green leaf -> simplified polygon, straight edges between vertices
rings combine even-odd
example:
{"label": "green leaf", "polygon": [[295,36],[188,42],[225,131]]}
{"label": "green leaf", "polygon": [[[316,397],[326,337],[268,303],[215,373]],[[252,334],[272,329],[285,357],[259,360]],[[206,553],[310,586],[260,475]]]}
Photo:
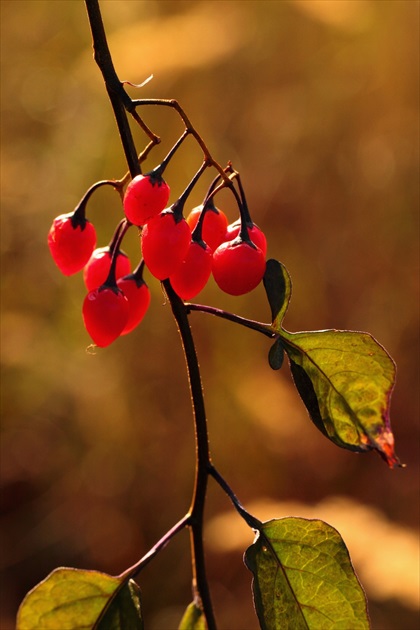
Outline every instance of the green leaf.
{"label": "green leaf", "polygon": [[179,627],[179,630],[205,630],[207,629],[205,618],[202,611],[195,602],[191,602],[188,606],[184,614]]}
{"label": "green leaf", "polygon": [[271,310],[272,318],[272,326],[278,333],[281,329],[281,324],[287,310],[290,299],[292,286],[289,274],[285,266],[277,260],[269,259],[266,263],[266,270],[264,275],[263,282]]}
{"label": "green leaf", "polygon": [[288,354],[293,378],[300,395],[314,423],[323,434],[340,447],[359,452],[376,450],[391,468],[401,465],[394,451],[394,439],[390,423],[390,400],[395,382],[395,364],[387,352],[370,334],[351,331],[327,330],[308,332],[288,333],[281,325],[289,304],[291,293],[291,280],[286,268],[278,261],[272,259],[267,262],[264,284],[272,315],[271,329],[278,337],[270,349],[268,358],[271,369],[279,370],[283,361],[283,349]]}
{"label": "green leaf", "polygon": [[360,630],[370,628],[365,594],[354,572],[346,546],[336,530],[322,521],[299,518],[284,518],[263,523],[254,543],[246,550],[245,563],[253,574],[253,587],[254,603],[262,630]]}
{"label": "green leaf", "polygon": [[27,594],[19,609],[17,619],[17,630],[92,630],[142,630],[143,626],[141,618],[138,586],[131,580],[126,584],[122,579],[98,572],[68,568],[59,568],[54,571],[44,580]]}
{"label": "green leaf", "polygon": [[129,580],[112,601],[109,607],[95,628],[98,630],[143,630],[144,627],[141,613],[140,588],[133,580]]}
{"label": "green leaf", "polygon": [[290,333],[282,332],[281,337],[286,351],[289,357],[292,374],[298,390],[315,425],[332,441],[340,447],[359,452],[375,449],[391,468],[400,464],[394,452],[394,438],[391,430],[389,414],[390,400],[395,381],[395,364],[383,347],[370,334],[348,331],[326,330],[312,332]]}
{"label": "green leaf", "polygon": [[268,357],[270,366],[273,370],[277,370],[281,368],[283,363],[284,357],[284,347],[281,338],[278,338],[272,346],[271,346]]}

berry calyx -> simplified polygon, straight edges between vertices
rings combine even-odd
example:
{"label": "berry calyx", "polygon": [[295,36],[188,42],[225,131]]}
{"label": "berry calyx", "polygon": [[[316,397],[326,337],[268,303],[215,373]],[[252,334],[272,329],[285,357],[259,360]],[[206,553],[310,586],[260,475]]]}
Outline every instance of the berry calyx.
{"label": "berry calyx", "polygon": [[127,323],[129,314],[129,306],[127,298],[119,288],[103,285],[89,292],[85,298],[82,311],[85,326],[87,331],[95,344],[101,347],[105,347],[111,344],[115,339],[119,337]]}
{"label": "berry calyx", "polygon": [[228,220],[224,212],[218,209],[212,202],[203,209],[203,205],[194,208],[187,217],[186,220],[192,231],[194,230],[202,213],[205,212],[202,229],[202,238],[213,251],[224,241],[228,226]]}
{"label": "berry calyx", "polygon": [[124,294],[128,301],[128,319],[126,324],[120,335],[127,334],[140,324],[149,306],[151,298],[150,291],[146,283],[142,277],[142,271],[144,264],[140,263],[139,267],[133,273],[117,279],[117,286]]}
{"label": "berry calyx", "polygon": [[55,218],[49,231],[48,236],[48,243],[51,254],[55,263],[62,273],[68,276],[81,271],[88,261],[96,245],[96,234],[94,226],[83,216],[77,215],[75,213],[63,214]]}
{"label": "berry calyx", "polygon": [[156,216],[166,207],[170,193],[170,188],[161,175],[155,172],[152,172],[145,175],[138,175],[129,183],[125,192],[123,203],[125,215],[129,221],[135,225],[140,226],[144,225],[147,221]]}
{"label": "berry calyx", "polygon": [[[251,222],[252,223],[247,222],[246,225],[249,238],[257,247],[261,249],[265,257],[267,251],[267,241],[264,233],[255,223]],[[225,241],[231,241],[235,239],[239,234],[241,230],[241,219],[239,219],[228,226],[225,236]]]}
{"label": "berry calyx", "polygon": [[[111,267],[112,257],[112,251],[109,245],[105,247],[98,248],[93,252],[84,269],[84,281],[86,286],[89,291],[99,287],[105,283]],[[130,273],[131,267],[130,261],[128,257],[122,250],[118,250],[115,269],[115,277],[118,278]]]}
{"label": "berry calyx", "polygon": [[205,286],[211,274],[212,262],[212,251],[208,245],[202,241],[196,241],[192,240],[190,244],[187,255],[181,264],[169,278],[172,286],[175,291],[182,300],[189,300],[196,296]]}
{"label": "berry calyx", "polygon": [[191,231],[188,224],[182,215],[177,214],[170,208],[163,211],[156,217],[147,222],[143,229],[141,238],[142,252],[145,263],[152,275],[161,280],[169,278],[186,257],[191,240]]}
{"label": "berry calyx", "polygon": [[212,271],[214,279],[221,290],[231,295],[237,296],[245,294],[253,290],[260,282],[264,276],[266,265],[264,253],[260,248],[249,242],[242,240],[239,236],[235,239],[221,244],[216,250],[213,255]]}

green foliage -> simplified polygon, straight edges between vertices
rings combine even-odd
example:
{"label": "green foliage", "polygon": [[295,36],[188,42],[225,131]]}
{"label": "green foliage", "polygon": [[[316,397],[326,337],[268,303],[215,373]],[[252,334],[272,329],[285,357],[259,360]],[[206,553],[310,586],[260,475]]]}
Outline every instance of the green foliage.
{"label": "green foliage", "polygon": [[143,630],[143,622],[141,610],[140,595],[140,590],[137,584],[133,580],[129,580],[112,599],[108,608],[103,616],[99,619],[95,628],[97,630]]}
{"label": "green foliage", "polygon": [[270,366],[273,370],[277,370],[281,368],[283,364],[284,358],[284,345],[280,336],[275,342],[270,349],[268,357]]}
{"label": "green foliage", "polygon": [[264,285],[271,310],[272,320],[272,326],[279,334],[282,330],[282,323],[288,307],[292,290],[292,285],[290,276],[284,265],[278,261],[270,258],[266,263],[266,271],[263,280]]}
{"label": "green foliage", "polygon": [[272,328],[279,336],[269,353],[269,364],[274,369],[280,368],[283,348],[288,355],[294,381],[313,422],[322,433],[340,447],[359,452],[376,449],[391,468],[400,463],[394,452],[394,441],[390,426],[389,413],[390,399],[395,381],[395,364],[384,348],[368,333],[335,330],[289,333],[281,326],[291,296],[291,281],[286,268],[277,261],[269,259],[264,283],[272,313]]}
{"label": "green foliage", "polygon": [[395,369],[392,361],[385,351],[369,334],[346,331],[337,331],[333,330],[291,334],[288,333],[285,348],[290,360],[291,369],[298,390],[316,426],[337,445],[359,452],[376,449],[392,468],[398,461],[393,452],[393,438],[389,424],[389,400],[395,378]]}
{"label": "green foliage", "polygon": [[364,592],[353,570],[346,546],[336,530],[322,521],[297,518],[286,518],[264,522],[255,540],[245,554],[245,563],[254,575],[253,584],[254,603],[262,630],[302,630],[363,629],[370,628]]}
{"label": "green foliage", "polygon": [[54,571],[44,580],[28,593],[19,608],[17,620],[17,630],[58,630],[78,630],[94,628],[98,630],[143,630],[143,625],[141,617],[139,591],[138,586],[131,580],[126,582],[122,579],[98,572],[66,568],[59,568]]}
{"label": "green foliage", "polygon": [[205,630],[206,626],[205,619],[201,609],[197,605],[194,601],[188,605],[188,606],[184,614],[179,627],[179,630]]}

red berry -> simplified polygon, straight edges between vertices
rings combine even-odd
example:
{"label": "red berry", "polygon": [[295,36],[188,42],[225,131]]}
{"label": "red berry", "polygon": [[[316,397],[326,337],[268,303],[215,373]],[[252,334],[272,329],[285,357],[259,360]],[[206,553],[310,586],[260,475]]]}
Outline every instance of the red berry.
{"label": "red berry", "polygon": [[128,320],[129,308],[128,301],[121,290],[104,285],[89,292],[85,298],[83,305],[83,317],[85,326],[87,331],[96,345],[102,347],[106,347],[119,337],[123,330]]}
{"label": "red berry", "polygon": [[265,272],[265,256],[261,249],[237,238],[236,240],[226,242],[219,246],[213,255],[213,261],[212,270],[214,278],[218,286],[226,293],[237,296],[247,293],[254,289],[262,279]]}
{"label": "red berry", "polygon": [[[203,223],[202,234],[202,238],[213,251],[225,240],[225,237],[228,226],[228,220],[225,214],[220,210],[211,205],[206,211]],[[202,205],[192,210],[186,219],[192,231],[194,230],[203,209]]]}
{"label": "red berry", "polygon": [[177,217],[172,210],[167,209],[146,224],[143,229],[141,238],[142,246],[142,253],[146,265],[154,276],[160,280],[166,279],[175,272],[186,256],[191,240],[191,230],[184,218]]}
{"label": "red berry", "polygon": [[139,226],[144,225],[147,221],[156,216],[166,207],[170,193],[170,189],[162,177],[150,174],[144,175],[138,175],[128,184],[123,201],[125,214],[128,220],[132,223]]}
{"label": "red berry", "polygon": [[[104,284],[108,276],[110,270],[112,259],[111,251],[109,246],[98,248],[93,252],[84,270],[84,278],[85,284],[88,290],[92,290],[99,287]],[[117,279],[130,273],[131,268],[130,261],[126,254],[120,250],[118,251],[117,257],[115,274]]]}
{"label": "red berry", "polygon": [[48,234],[48,243],[51,254],[56,264],[62,273],[66,275],[71,275],[81,270],[87,263],[96,245],[96,234],[95,229],[92,223],[85,219],[80,222],[75,226],[72,221],[74,213],[70,213],[61,215],[55,218]]}
{"label": "red berry", "polygon": [[[266,238],[264,234],[260,228],[255,224],[253,224],[252,228],[247,227],[248,234],[250,239],[256,246],[260,248],[265,256],[267,252],[267,243]],[[241,220],[239,219],[228,226],[227,231],[225,237],[225,241],[230,241],[236,238],[239,234],[241,227]]]}
{"label": "red berry", "polygon": [[124,328],[121,333],[121,335],[129,334],[142,320],[149,306],[151,298],[149,289],[146,283],[142,280],[139,282],[134,274],[130,274],[117,280],[117,285],[122,291],[128,301],[128,320]]}
{"label": "red berry", "polygon": [[212,263],[212,251],[206,243],[200,242],[192,241],[185,259],[177,269],[170,277],[171,284],[176,293],[184,300],[189,300],[196,296],[206,285],[211,273]]}

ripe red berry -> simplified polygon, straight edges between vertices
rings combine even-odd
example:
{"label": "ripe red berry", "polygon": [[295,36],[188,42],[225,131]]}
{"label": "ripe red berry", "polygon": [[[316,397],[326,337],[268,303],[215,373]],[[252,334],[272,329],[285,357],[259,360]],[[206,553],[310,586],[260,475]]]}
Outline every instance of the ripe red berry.
{"label": "ripe red berry", "polygon": [[[112,259],[111,251],[109,246],[97,248],[93,253],[85,267],[84,272],[84,281],[88,290],[92,290],[99,287],[104,284],[108,276],[110,270]],[[117,279],[130,273],[131,268],[130,261],[126,254],[120,250],[118,251],[116,264],[115,275]]]}
{"label": "ripe red berry", "polygon": [[87,331],[96,345],[102,347],[106,347],[119,337],[123,330],[128,320],[129,308],[128,301],[121,290],[104,285],[89,292],[85,298],[82,309],[84,322]]}
{"label": "ripe red berry", "polygon": [[238,296],[249,292],[255,288],[262,279],[264,274],[266,265],[265,260],[265,256],[261,249],[243,241],[239,237],[232,241],[228,241],[219,246],[213,255],[212,273],[217,284],[223,291],[231,295]]}
{"label": "ripe red berry", "polygon": [[212,262],[212,251],[208,245],[202,241],[201,242],[191,241],[187,255],[182,263],[170,277],[171,284],[176,293],[184,300],[189,300],[196,296],[205,286],[211,274]]}
{"label": "ripe red berry", "polygon": [[[267,243],[265,235],[259,227],[255,224],[253,224],[252,227],[247,227],[248,234],[250,239],[256,246],[260,248],[265,256],[267,252]],[[227,230],[224,241],[230,241],[236,238],[239,234],[241,227],[241,219],[239,219],[228,226]]]}
{"label": "ripe red berry", "polygon": [[94,226],[86,218],[75,222],[73,213],[61,215],[55,218],[48,234],[48,243],[52,257],[60,270],[65,275],[71,275],[81,270],[87,263],[96,245],[96,234]]}
{"label": "ripe red berry", "polygon": [[[202,238],[207,245],[214,251],[225,239],[226,232],[228,227],[228,220],[226,216],[222,211],[211,205],[206,211],[205,213],[202,230]],[[192,210],[186,219],[186,220],[193,232],[203,210],[203,206],[201,205]]]}
{"label": "ripe red berry", "polygon": [[146,175],[138,175],[128,184],[123,201],[125,214],[128,220],[132,223],[139,226],[144,225],[147,221],[156,216],[166,207],[170,193],[170,189],[167,183],[159,176],[150,173]]}
{"label": "ripe red berry", "polygon": [[146,265],[154,276],[160,280],[164,280],[174,273],[186,256],[191,240],[191,231],[189,226],[183,217],[177,217],[171,209],[167,209],[146,224],[143,229],[141,238],[142,248],[142,254]]}
{"label": "ripe red berry", "polygon": [[117,280],[117,285],[128,300],[128,320],[123,330],[122,329],[121,335],[129,334],[142,320],[149,306],[151,298],[150,291],[146,283],[142,279],[138,280],[137,276],[133,274],[129,274]]}

